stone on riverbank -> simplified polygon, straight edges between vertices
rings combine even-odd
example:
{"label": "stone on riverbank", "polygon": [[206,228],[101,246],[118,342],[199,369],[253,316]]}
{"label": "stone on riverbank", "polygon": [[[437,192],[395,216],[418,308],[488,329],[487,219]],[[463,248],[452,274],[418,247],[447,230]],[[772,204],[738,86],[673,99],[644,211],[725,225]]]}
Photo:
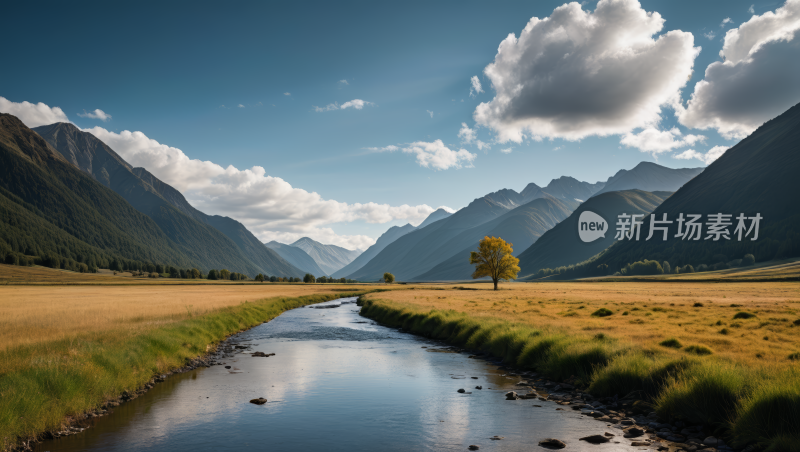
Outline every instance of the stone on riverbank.
{"label": "stone on riverbank", "polygon": [[562,449],[566,447],[566,445],[563,441],[556,439],[552,438],[548,438],[540,441],[538,444],[541,447],[552,449]]}
{"label": "stone on riverbank", "polygon": [[607,437],[602,435],[592,435],[578,439],[581,441],[585,441],[592,444],[597,444],[606,443],[610,441],[611,440]]}
{"label": "stone on riverbank", "polygon": [[267,403],[267,399],[265,398],[258,398],[250,400],[250,403],[258,405],[262,405]]}

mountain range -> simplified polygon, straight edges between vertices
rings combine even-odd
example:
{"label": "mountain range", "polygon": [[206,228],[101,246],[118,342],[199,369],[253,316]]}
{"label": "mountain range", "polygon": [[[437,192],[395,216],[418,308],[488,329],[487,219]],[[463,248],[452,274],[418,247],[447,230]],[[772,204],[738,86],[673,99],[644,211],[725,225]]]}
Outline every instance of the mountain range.
{"label": "mountain range", "polygon": [[[615,223],[618,215],[622,213],[631,214],[649,214],[669,196],[671,192],[648,192],[640,190],[622,190],[595,195],[582,204],[568,217],[543,234],[534,244],[516,256],[520,259],[519,265],[521,270],[519,274],[522,277],[532,274],[543,268],[555,268],[584,261],[603,251],[615,242]],[[605,235],[585,244],[578,236],[580,215],[586,210],[602,217],[607,223]]]}
{"label": "mountain range", "polygon": [[275,241],[271,241],[265,244],[265,245],[276,252],[287,261],[304,272],[309,273],[317,277],[326,275],[326,272],[321,269],[315,260],[302,249],[294,246],[285,244]]}
{"label": "mountain range", "polygon": [[421,229],[434,222],[448,217],[453,214],[443,209],[438,209],[432,213],[419,225],[415,227],[410,224],[402,226],[393,226],[380,236],[376,242],[350,263],[333,274],[332,276],[336,278],[345,277],[360,269],[387,246],[402,236],[414,230]]}
{"label": "mountain range", "polygon": [[[792,208],[800,191],[800,129],[800,103],[779,116],[765,123],[750,135],[728,150],[702,172],[684,185],[655,209],[651,215],[660,220],[667,216],[668,240],[626,240],[617,242],[585,267],[607,264],[610,270],[618,270],[627,264],[645,259],[668,261],[672,267],[688,265],[713,265],[741,259],[745,254],[753,254],[757,262],[800,255],[800,213],[797,208]],[[677,220],[680,215],[700,214],[703,225],[699,240],[688,240],[676,237],[679,226]],[[710,233],[708,223],[713,221],[708,215],[718,213],[729,215],[728,240],[721,236],[716,241]],[[739,223],[736,218],[741,214],[746,217],[741,241],[735,231]],[[757,240],[752,240],[755,234],[753,218],[760,216]],[[644,227],[649,227],[650,219],[646,217]]]}
{"label": "mountain range", "polygon": [[291,244],[291,246],[301,249],[313,259],[324,272],[325,275],[331,275],[351,262],[362,252],[359,250],[350,250],[334,245],[325,245],[306,237],[304,237]]}
{"label": "mountain range", "polygon": [[604,193],[625,190],[636,189],[648,192],[664,191],[673,192],[677,190],[687,182],[702,172],[704,168],[690,168],[672,169],[650,162],[642,162],[630,170],[621,170],[606,181],[603,187],[592,195],[597,196]]}

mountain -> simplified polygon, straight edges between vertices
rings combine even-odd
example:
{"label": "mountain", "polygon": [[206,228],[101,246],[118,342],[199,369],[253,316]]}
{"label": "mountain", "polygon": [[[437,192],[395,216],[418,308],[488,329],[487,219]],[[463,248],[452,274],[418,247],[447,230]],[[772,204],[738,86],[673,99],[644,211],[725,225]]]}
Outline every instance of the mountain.
{"label": "mountain", "polygon": [[[583,203],[567,218],[545,233],[528,248],[518,254],[521,277],[536,273],[541,268],[555,268],[584,261],[599,253],[614,243],[615,225],[618,214],[649,214],[669,196],[671,192],[656,192],[652,193],[639,190],[626,190],[624,191],[615,191],[594,196]],[[607,231],[605,236],[585,244],[579,237],[579,218],[584,211],[594,212],[607,221]]]}
{"label": "mountain", "polygon": [[119,194],[135,208],[154,220],[162,231],[201,269],[224,268],[253,276],[258,273],[283,276],[302,276],[302,272],[265,246],[240,223],[227,217],[209,216],[192,207],[179,192],[142,168],[134,168],[104,143],[91,134],[82,131],[70,123],[58,123],[33,129],[67,160],[102,184]]}
{"label": "mountain", "polygon": [[415,281],[458,280],[470,279],[475,267],[469,263],[470,251],[476,250],[478,242],[485,236],[501,237],[512,245],[517,256],[549,230],[568,217],[577,204],[574,200],[568,206],[566,201],[559,200],[548,195],[517,207],[493,220],[465,231],[450,240],[450,250],[456,246],[462,246],[460,250],[425,273],[410,278]]}
{"label": "mountain", "polygon": [[[527,203],[524,196],[510,189],[503,189],[474,200],[467,206],[448,217],[406,234],[387,246],[365,265],[347,277],[363,281],[373,281],[382,278],[383,272],[392,272],[398,280],[407,280],[423,274],[468,246],[476,245],[460,241],[459,234],[495,219],[508,212]],[[571,201],[573,209],[577,204],[575,201]]]}
{"label": "mountain", "polygon": [[327,275],[331,275],[354,260],[362,252],[349,250],[335,245],[324,245],[307,237],[303,237],[290,245],[301,249],[309,255]]}
{"label": "mountain", "polygon": [[[645,259],[668,261],[672,266],[725,264],[752,253],[757,261],[800,256],[800,213],[797,208],[796,197],[800,190],[800,103],[779,116],[765,123],[749,136],[728,150],[701,173],[689,181],[650,214],[660,220],[667,214],[668,226],[668,240],[652,239],[628,240],[617,242],[594,260],[576,269],[573,276],[588,275],[597,265],[606,264],[610,271],[618,270],[627,264]],[[684,240],[675,237],[678,231],[677,217],[681,214],[700,214],[703,225],[700,240]],[[709,239],[709,214],[730,214],[729,239],[722,237],[716,241]],[[758,239],[752,240],[755,229],[748,236],[745,230],[740,241],[735,231],[738,224],[736,217],[741,214],[748,218],[743,225],[748,229],[754,226],[752,218],[760,215]],[[645,218],[642,232],[646,232],[651,219]]]}
{"label": "mountain", "polygon": [[425,227],[430,224],[445,218],[447,218],[453,214],[441,208],[435,211],[428,216],[421,224],[416,227],[416,229],[421,229]]}
{"label": "mountain", "polygon": [[547,186],[543,188],[533,183],[528,184],[520,194],[524,197],[525,203],[548,195],[558,199],[573,202],[582,202],[592,196],[594,193],[603,188],[604,183],[600,182],[593,184],[583,182],[568,176],[563,176],[557,179],[553,179]]}
{"label": "mountain", "polygon": [[41,258],[49,256],[107,268],[112,260],[124,259],[189,268],[196,265],[190,257],[160,229],[156,222],[133,207],[121,196],[78,169],[35,132],[13,115],[0,114],[0,191],[5,217],[2,224],[2,240],[11,251]]}
{"label": "mountain", "polygon": [[642,162],[630,170],[621,170],[606,181],[603,188],[596,192],[594,196],[604,193],[624,190],[637,189],[649,192],[662,191],[675,192],[687,182],[702,172],[705,168],[690,168],[672,169],[650,162]]}
{"label": "mountain", "polygon": [[301,248],[280,243],[276,241],[272,241],[264,245],[277,252],[281,257],[294,266],[306,273],[310,273],[316,277],[325,275],[326,274],[310,256]]}
{"label": "mountain", "polygon": [[[348,275],[353,273],[361,268],[387,246],[402,236],[417,229],[409,223],[401,227],[395,226],[390,228],[380,236],[376,242],[351,262],[344,267],[338,270],[331,275],[335,278],[347,277]],[[441,209],[430,215],[420,226],[430,219],[433,214],[440,211],[449,214],[439,218],[445,218],[450,214]]]}

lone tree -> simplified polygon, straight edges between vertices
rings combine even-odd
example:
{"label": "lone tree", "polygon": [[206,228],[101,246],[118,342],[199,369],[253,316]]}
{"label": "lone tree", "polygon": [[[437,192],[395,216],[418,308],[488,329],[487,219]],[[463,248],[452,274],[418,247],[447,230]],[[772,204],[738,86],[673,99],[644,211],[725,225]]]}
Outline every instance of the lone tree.
{"label": "lone tree", "polygon": [[316,279],[313,274],[307,273],[305,274],[303,281],[305,283],[313,283],[317,280]]}
{"label": "lone tree", "polygon": [[259,273],[254,279],[259,282],[263,282],[265,278],[263,274]]}
{"label": "lone tree", "polygon": [[506,242],[500,237],[490,237],[486,236],[479,243],[478,251],[472,251],[470,255],[470,264],[476,265],[476,269],[472,276],[475,279],[487,276],[491,278],[494,284],[494,290],[498,290],[498,283],[500,279],[505,280],[516,279],[517,275],[520,270],[519,265],[519,260],[511,254],[513,251],[512,244]]}
{"label": "lone tree", "polygon": [[390,284],[394,282],[396,280],[395,279],[394,275],[388,272],[386,272],[385,274],[384,272],[383,278],[385,282]]}

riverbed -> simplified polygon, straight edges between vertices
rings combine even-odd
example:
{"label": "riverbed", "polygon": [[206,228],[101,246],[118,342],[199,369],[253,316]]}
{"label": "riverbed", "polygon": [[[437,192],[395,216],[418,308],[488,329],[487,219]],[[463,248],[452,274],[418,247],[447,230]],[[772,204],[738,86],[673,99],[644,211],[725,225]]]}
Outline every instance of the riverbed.
{"label": "riverbed", "polygon": [[[95,419],[92,426],[80,434],[43,442],[37,446],[36,451],[131,451],[150,450],[237,451],[242,449],[282,451],[465,451],[473,444],[483,451],[512,451],[545,450],[536,445],[544,438],[557,438],[568,444],[564,451],[635,451],[617,430],[553,402],[534,399],[507,401],[504,396],[521,378],[498,365],[457,352],[444,345],[379,325],[358,315],[355,299],[342,299],[286,312],[275,319],[230,338],[227,342],[239,346],[237,352],[219,360],[224,364],[173,375],[142,396],[115,408],[110,415]],[[578,440],[583,436],[613,432],[618,443],[592,445]],[[248,401],[262,396],[268,403],[256,406]],[[253,357],[253,353],[275,354],[268,357]]]}

